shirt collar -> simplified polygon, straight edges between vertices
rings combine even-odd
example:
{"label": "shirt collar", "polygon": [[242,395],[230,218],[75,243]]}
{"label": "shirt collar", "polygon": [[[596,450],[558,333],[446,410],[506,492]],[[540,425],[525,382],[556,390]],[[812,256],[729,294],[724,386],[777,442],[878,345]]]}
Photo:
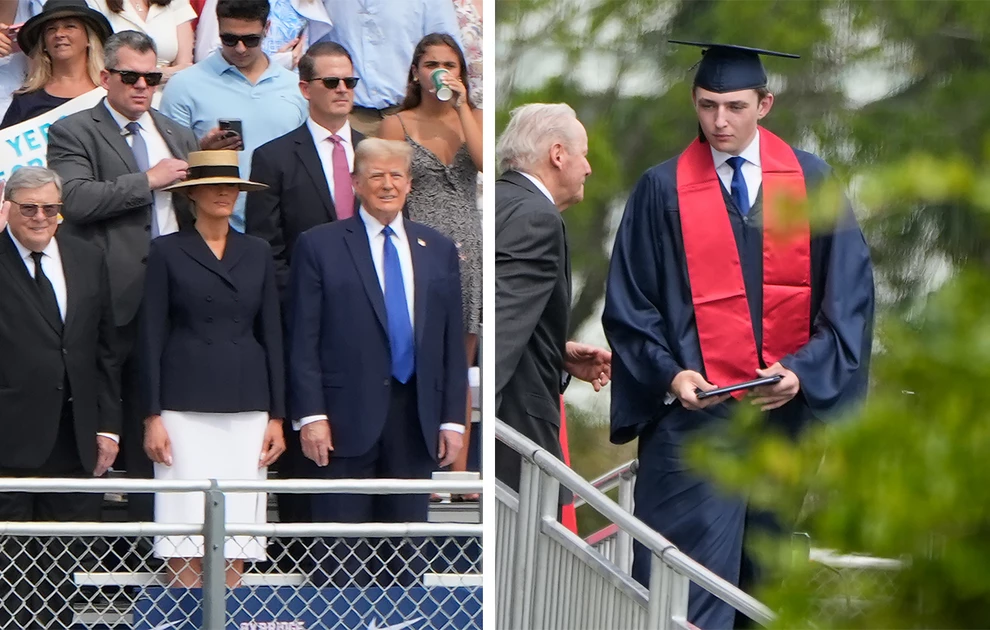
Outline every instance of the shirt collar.
{"label": "shirt collar", "polygon": [[[222,54],[222,50],[218,49],[202,62],[219,76],[227,72],[232,72],[246,79],[241,71],[226,60]],[[272,62],[271,58],[267,55],[265,55],[268,60],[268,66],[259,78],[258,83],[276,74],[281,66]]]}
{"label": "shirt collar", "polygon": [[[760,134],[758,128],[757,132],[750,144],[738,154],[747,161],[759,167],[761,166],[760,151]],[[732,155],[717,150],[709,144],[716,169],[722,166]]]}
{"label": "shirt collar", "polygon": [[[133,121],[128,118],[113,108],[109,101],[104,98],[104,104],[111,116],[121,129],[125,129],[126,125]],[[150,113],[146,111],[142,115],[138,120],[133,122],[137,122],[143,131],[150,131],[154,129],[154,122]]]}
{"label": "shirt collar", "polygon": [[[5,229],[9,235],[20,255],[22,259],[27,260],[31,258],[32,251],[21,243],[7,226]],[[42,252],[45,255],[55,260],[59,260],[59,254],[56,240],[53,235],[48,244]]]}
{"label": "shirt collar", "polygon": [[[367,231],[369,238],[373,238],[380,235],[385,226],[366,211],[362,206],[359,211],[359,215]],[[402,241],[406,241],[406,234],[403,221],[403,215],[400,211],[389,225],[398,238]]]}
{"label": "shirt collar", "polygon": [[518,172],[532,182],[547,198],[552,204],[556,205],[555,201],[548,189],[539,178],[526,172],[518,171]]}
{"label": "shirt collar", "polygon": [[[334,133],[314,121],[311,116],[306,119],[306,124],[317,146],[331,137]],[[349,121],[345,121],[344,125],[335,134],[340,136],[344,144],[350,144],[352,137]]]}

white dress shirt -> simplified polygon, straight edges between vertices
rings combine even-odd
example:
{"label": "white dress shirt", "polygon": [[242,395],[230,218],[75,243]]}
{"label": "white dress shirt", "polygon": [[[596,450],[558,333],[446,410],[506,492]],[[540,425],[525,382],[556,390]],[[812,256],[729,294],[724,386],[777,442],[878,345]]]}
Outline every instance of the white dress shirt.
{"label": "white dress shirt", "polygon": [[[409,239],[405,230],[402,213],[400,211],[389,224],[394,233],[393,240],[398,256],[403,278],[404,289],[412,331],[415,331],[414,308],[414,273]],[[385,236],[382,232],[385,226],[371,215],[362,207],[359,211],[359,215],[364,224],[368,236],[371,253],[377,276],[384,296],[385,287],[384,252]],[[292,423],[297,430],[309,423],[327,419],[327,415],[311,415]],[[440,430],[449,430],[464,433],[464,425],[456,423],[441,423]]]}
{"label": "white dress shirt", "polygon": [[[61,256],[57,241],[53,237],[42,252],[41,266],[44,273],[53,287],[62,321],[65,322],[67,303],[67,288]],[[31,250],[20,243],[13,233],[8,229],[9,234],[25,265],[31,278],[35,279],[35,265]],[[119,443],[119,436],[115,434],[98,432],[97,435],[107,437]]]}
{"label": "white dress shirt", "polygon": [[[756,201],[762,182],[762,172],[760,154],[760,135],[758,129],[755,137],[749,145],[738,155],[746,160],[742,166],[743,176],[746,183],[751,208]],[[716,150],[710,146],[711,151],[717,173],[726,191],[731,192],[731,185],[734,169],[726,162],[733,155]]]}
{"label": "white dress shirt", "polygon": [[[336,207],[337,204],[334,175],[333,152],[335,145],[330,141],[330,137],[335,134],[317,123],[310,116],[306,121],[306,125],[312,135],[323,169],[330,193]],[[343,146],[349,169],[348,175],[353,172],[354,158],[354,149],[352,142],[351,125],[347,121],[336,134],[341,137]]]}
{"label": "white dress shirt", "polygon": [[159,67],[169,66],[179,55],[179,46],[177,30],[178,26],[196,19],[197,15],[188,0],[172,0],[165,6],[150,2],[147,15],[144,19],[139,15],[131,2],[124,0],[122,10],[118,13],[110,11],[107,0],[86,0],[90,7],[100,12],[108,19],[114,32],[133,30],[145,33],[155,42]]}
{"label": "white dress shirt", "polygon": [[[141,133],[147,147],[149,167],[153,167],[161,160],[174,157],[158,130],[150,113],[146,112],[136,121],[141,129]],[[160,237],[178,231],[178,224],[172,201],[172,192],[153,191],[154,207],[153,220],[157,221]],[[129,146],[133,146],[133,136],[127,133],[125,127],[131,120],[118,112],[105,99],[104,104],[125,135],[125,139]]]}
{"label": "white dress shirt", "polygon": [[550,202],[556,206],[556,204],[551,194],[546,186],[535,176],[521,171],[517,171],[533,183],[550,201]]}

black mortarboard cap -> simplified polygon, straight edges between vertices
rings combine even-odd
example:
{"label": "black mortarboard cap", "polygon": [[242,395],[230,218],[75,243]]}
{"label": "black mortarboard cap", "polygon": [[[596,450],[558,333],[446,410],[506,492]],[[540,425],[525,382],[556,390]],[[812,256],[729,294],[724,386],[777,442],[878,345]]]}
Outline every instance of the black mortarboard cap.
{"label": "black mortarboard cap", "polygon": [[695,76],[694,85],[716,93],[724,93],[747,89],[759,89],[767,86],[767,75],[759,55],[765,55],[788,58],[800,58],[797,55],[741,46],[673,40],[667,40],[673,44],[687,45],[703,48],[702,57]]}

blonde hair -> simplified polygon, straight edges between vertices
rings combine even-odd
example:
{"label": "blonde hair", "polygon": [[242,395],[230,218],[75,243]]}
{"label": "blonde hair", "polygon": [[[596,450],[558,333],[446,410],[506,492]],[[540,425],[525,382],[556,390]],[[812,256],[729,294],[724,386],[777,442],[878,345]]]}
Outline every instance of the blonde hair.
{"label": "blonde hair", "polygon": [[406,142],[393,140],[386,140],[378,138],[366,138],[355,146],[354,167],[354,173],[359,175],[365,162],[376,158],[402,158],[406,163],[406,170],[408,174],[411,170],[413,151],[412,147]]}
{"label": "blonde hair", "polygon": [[[44,88],[51,79],[53,75],[52,59],[45,50],[43,31],[42,35],[34,49],[29,53],[29,71],[28,76],[23,86],[14,93],[20,94],[34,92]],[[86,30],[88,42],[87,55],[87,72],[92,82],[98,87],[101,83],[101,73],[104,68],[104,56],[102,42],[93,30],[84,21],[80,20]]]}

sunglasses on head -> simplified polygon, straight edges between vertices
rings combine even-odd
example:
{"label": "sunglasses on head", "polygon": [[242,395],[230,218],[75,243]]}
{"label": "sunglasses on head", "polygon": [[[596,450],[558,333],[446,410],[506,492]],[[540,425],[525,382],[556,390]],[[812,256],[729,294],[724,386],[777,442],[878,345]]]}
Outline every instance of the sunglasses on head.
{"label": "sunglasses on head", "polygon": [[39,209],[43,212],[45,216],[51,218],[56,216],[61,211],[62,203],[41,204],[31,203],[21,203],[11,200],[7,200],[19,207],[21,214],[26,217],[32,217],[36,215]]}
{"label": "sunglasses on head", "polygon": [[223,45],[227,47],[233,47],[237,46],[238,42],[243,42],[246,47],[250,48],[254,48],[259,46],[262,40],[262,35],[256,34],[241,35],[231,34],[220,34],[220,39]]}
{"label": "sunglasses on head", "polygon": [[359,81],[359,77],[321,77],[309,80],[310,82],[317,81],[322,82],[325,87],[329,89],[336,89],[342,80],[347,89],[354,89]]}
{"label": "sunglasses on head", "polygon": [[107,71],[111,73],[119,74],[122,82],[127,85],[135,85],[140,78],[144,78],[146,84],[150,87],[158,86],[161,82],[163,77],[163,73],[159,71],[143,73],[134,71],[122,70],[108,68]]}

